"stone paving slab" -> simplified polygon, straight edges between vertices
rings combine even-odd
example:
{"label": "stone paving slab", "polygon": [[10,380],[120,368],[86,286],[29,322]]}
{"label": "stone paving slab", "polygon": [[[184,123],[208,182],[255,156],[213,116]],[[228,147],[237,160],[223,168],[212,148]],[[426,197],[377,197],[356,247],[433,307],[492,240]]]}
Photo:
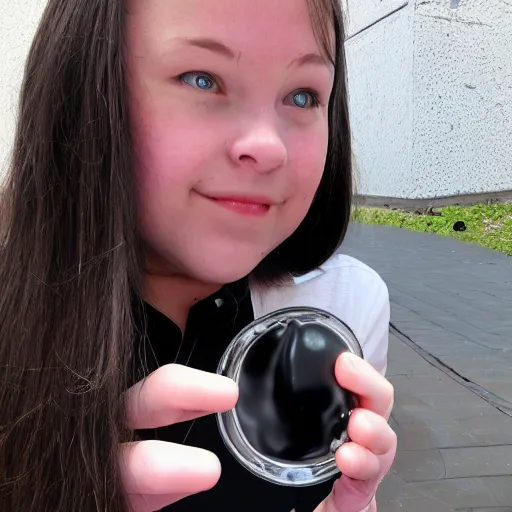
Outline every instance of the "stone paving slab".
{"label": "stone paving slab", "polygon": [[465,244],[449,238],[386,227],[353,225],[341,250],[365,262],[379,272],[389,287],[391,303],[391,328],[388,377],[395,387],[395,405],[390,423],[398,434],[398,453],[391,473],[385,478],[378,492],[379,512],[512,512],[512,258],[471,244]]}
{"label": "stone paving slab", "polygon": [[388,227],[352,224],[341,251],[360,259],[375,269],[388,284],[391,302],[391,319],[394,326],[422,348],[473,383],[486,389],[512,406],[512,257],[473,244],[460,242],[452,238]]}
{"label": "stone paving slab", "polygon": [[397,433],[399,443],[397,455],[392,471],[385,479],[378,492],[378,512],[464,512],[512,512],[512,419],[426,361],[416,352],[396,336],[391,335],[390,344],[388,377],[395,387],[395,405],[390,423]]}

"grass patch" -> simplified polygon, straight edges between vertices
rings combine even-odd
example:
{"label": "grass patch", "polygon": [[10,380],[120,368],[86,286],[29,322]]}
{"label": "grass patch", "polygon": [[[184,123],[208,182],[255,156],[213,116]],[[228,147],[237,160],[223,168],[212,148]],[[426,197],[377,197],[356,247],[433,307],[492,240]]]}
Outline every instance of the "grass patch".
{"label": "grass patch", "polygon": [[[387,225],[416,231],[433,233],[444,236],[450,236],[462,241],[476,243],[486,247],[512,256],[512,202],[502,204],[483,204],[472,206],[453,206],[412,213],[401,210],[379,208],[357,207],[354,211],[353,219],[357,221],[368,224]],[[454,231],[454,224],[463,222],[466,227],[465,231]]]}

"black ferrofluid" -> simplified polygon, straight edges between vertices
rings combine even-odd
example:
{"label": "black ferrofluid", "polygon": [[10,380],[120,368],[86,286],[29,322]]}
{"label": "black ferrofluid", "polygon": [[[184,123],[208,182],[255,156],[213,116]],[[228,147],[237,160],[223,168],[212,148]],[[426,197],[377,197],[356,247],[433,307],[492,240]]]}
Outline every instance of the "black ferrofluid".
{"label": "black ferrofluid", "polygon": [[250,348],[242,364],[239,379],[240,394],[236,409],[241,429],[250,444],[261,454],[274,459],[295,463],[306,463],[329,454],[332,441],[340,437],[347,427],[349,412],[355,405],[353,394],[339,387],[334,374],[335,362],[339,355],[350,350],[340,337],[330,329],[318,323],[291,320],[286,323],[282,322],[261,335]]}

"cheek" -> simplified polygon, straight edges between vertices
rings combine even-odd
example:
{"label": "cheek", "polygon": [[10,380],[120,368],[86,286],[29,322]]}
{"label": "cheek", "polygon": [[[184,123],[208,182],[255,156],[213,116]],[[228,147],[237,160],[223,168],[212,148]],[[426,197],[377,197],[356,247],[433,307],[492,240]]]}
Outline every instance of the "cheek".
{"label": "cheek", "polygon": [[298,140],[290,154],[292,157],[289,162],[289,167],[291,179],[292,192],[286,207],[286,214],[282,217],[281,231],[282,239],[286,238],[294,232],[305,218],[310,208],[322,178],[324,171],[327,147],[327,131],[317,130],[313,136],[309,136],[303,140]]}
{"label": "cheek", "polygon": [[159,234],[176,214],[177,209],[185,203],[191,180],[191,170],[184,166],[182,153],[177,149],[185,143],[181,132],[174,123],[165,122],[165,116],[138,108],[133,113],[132,129],[135,160],[135,171],[137,186],[137,205],[139,230],[146,240],[159,239]]}
{"label": "cheek", "polygon": [[153,104],[152,108],[139,108],[134,110],[133,129],[137,163],[137,172],[142,185],[146,187],[153,187],[162,194],[175,194],[189,191],[202,176],[206,162],[211,162],[221,144],[218,139],[220,135],[219,131],[212,130],[207,123],[203,123],[178,105]]}
{"label": "cheek", "polygon": [[152,122],[140,123],[135,131],[134,142],[136,150],[137,172],[141,185],[144,186],[173,187],[186,180],[187,176],[187,169],[183,167],[183,152],[178,149],[187,141],[181,131],[157,119],[153,119]]}
{"label": "cheek", "polygon": [[295,196],[298,203],[302,203],[304,209],[308,209],[315,195],[323,175],[326,157],[328,136],[326,130],[319,130],[315,135],[299,142],[295,148],[294,155],[293,169],[295,189]]}

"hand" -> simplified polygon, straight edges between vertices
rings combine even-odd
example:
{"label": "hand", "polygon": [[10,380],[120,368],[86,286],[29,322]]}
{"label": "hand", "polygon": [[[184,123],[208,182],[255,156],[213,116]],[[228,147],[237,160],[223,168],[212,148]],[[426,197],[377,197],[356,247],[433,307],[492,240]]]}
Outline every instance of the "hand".
{"label": "hand", "polygon": [[336,377],[340,385],[356,394],[359,398],[359,406],[351,416],[348,427],[349,442],[340,447],[336,454],[336,462],[343,476],[334,484],[332,493],[314,512],[373,512],[377,510],[375,496],[378,486],[391,467],[396,453],[397,441],[396,435],[387,423],[393,407],[394,391],[392,385],[368,363],[348,352],[339,357],[335,369]]}
{"label": "hand", "polygon": [[[153,512],[193,494],[207,490],[213,487],[220,477],[221,469],[219,460],[213,453],[200,449],[166,442],[150,440],[124,444],[121,450],[121,468],[123,484],[132,510],[136,512]],[[238,390],[236,384],[228,378],[177,365],[168,365],[160,368],[143,381],[129,389],[126,396],[127,419],[129,428],[136,429],[156,428],[189,420],[209,414],[226,411],[234,407],[238,398]]]}

